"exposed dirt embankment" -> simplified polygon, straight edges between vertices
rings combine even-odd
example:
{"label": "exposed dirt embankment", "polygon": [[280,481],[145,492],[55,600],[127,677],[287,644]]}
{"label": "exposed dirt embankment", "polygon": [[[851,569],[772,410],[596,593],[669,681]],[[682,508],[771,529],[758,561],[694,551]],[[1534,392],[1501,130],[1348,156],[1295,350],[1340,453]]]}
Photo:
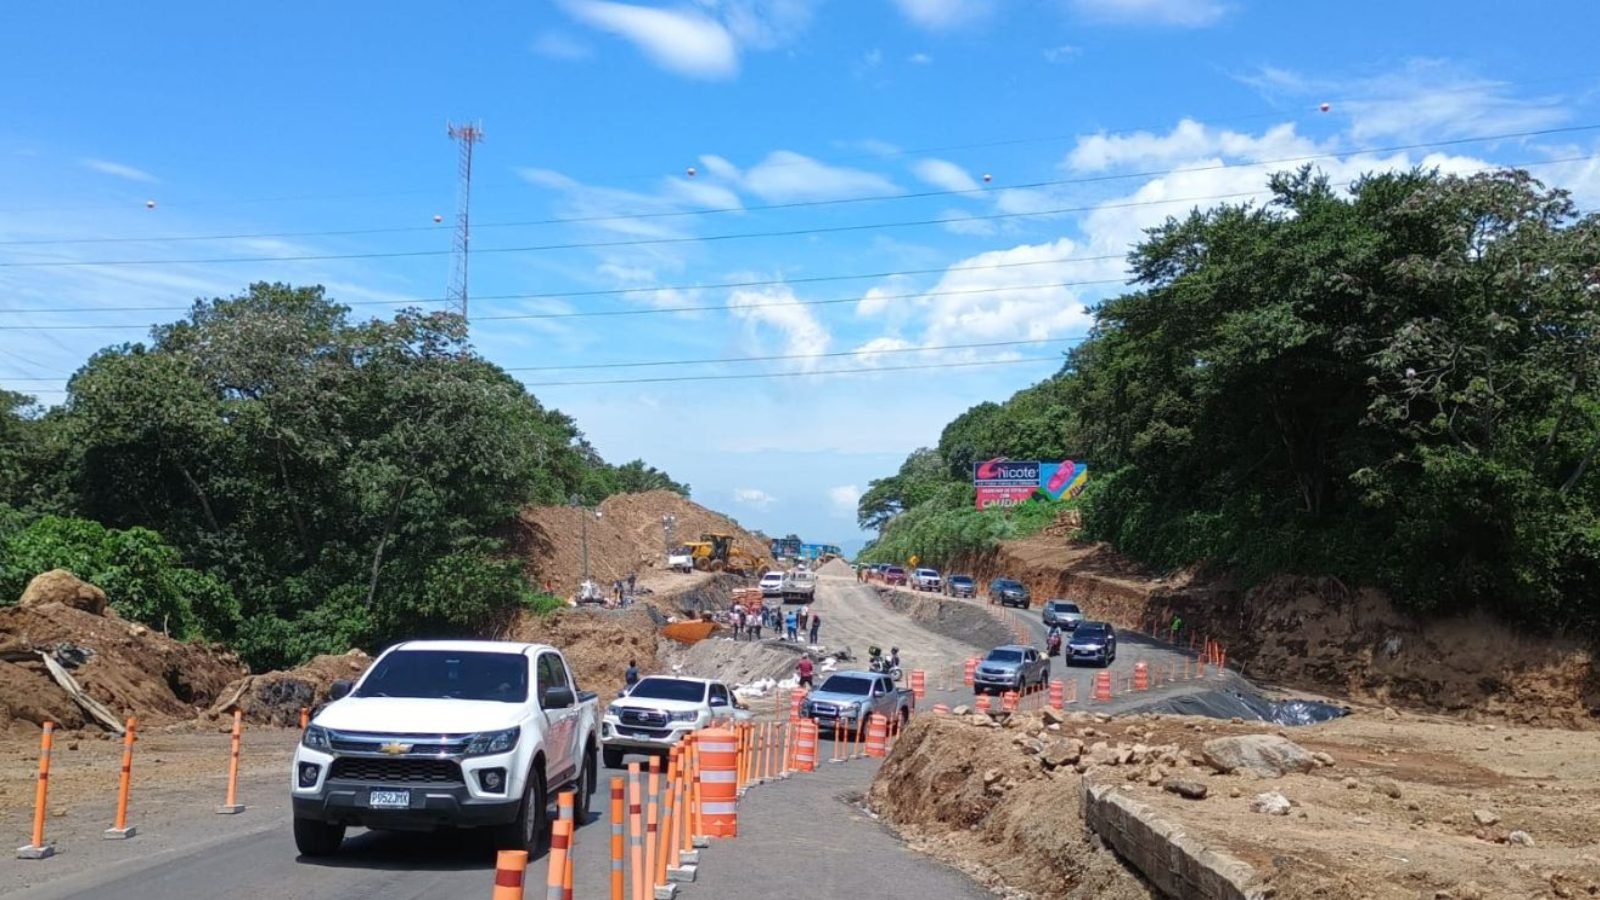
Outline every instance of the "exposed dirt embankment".
{"label": "exposed dirt embankment", "polygon": [[583,608],[559,610],[545,616],[525,616],[506,639],[550,644],[562,650],[572,668],[579,687],[609,697],[622,688],[629,661],[634,659],[643,673],[658,670],[658,638],[656,621],[647,608],[635,606],[622,610]]}
{"label": "exposed dirt embankment", "polygon": [[1080,815],[1081,778],[1074,766],[1083,750],[1081,741],[1072,740],[1070,751],[1055,746],[1068,740],[1048,735],[1048,755],[1030,752],[1032,745],[1046,743],[1022,731],[980,727],[975,717],[920,716],[900,738],[871,787],[870,806],[901,833],[913,847],[950,863],[991,886],[1038,898],[1147,898],[1158,896],[1087,836]]}
{"label": "exposed dirt embankment", "polygon": [[1108,548],[1054,535],[1007,543],[966,567],[983,580],[1006,574],[1028,583],[1036,602],[1059,596],[1080,602],[1089,616],[1166,637],[1174,615],[1182,619],[1181,642],[1212,637],[1227,647],[1229,663],[1257,679],[1299,689],[1332,692],[1358,700],[1453,712],[1501,716],[1516,722],[1546,726],[1593,727],[1600,707],[1600,676],[1592,650],[1577,642],[1526,637],[1484,615],[1422,621],[1398,612],[1381,591],[1349,589],[1335,580],[1283,576],[1243,593],[1224,582],[1193,577],[1189,572],[1163,578],[1146,572]]}
{"label": "exposed dirt embankment", "polygon": [[996,646],[1011,643],[1014,638],[1007,626],[983,608],[964,601],[943,599],[938,594],[923,594],[875,586],[880,596],[888,607],[907,616],[910,620],[928,630],[947,637],[982,647]]}

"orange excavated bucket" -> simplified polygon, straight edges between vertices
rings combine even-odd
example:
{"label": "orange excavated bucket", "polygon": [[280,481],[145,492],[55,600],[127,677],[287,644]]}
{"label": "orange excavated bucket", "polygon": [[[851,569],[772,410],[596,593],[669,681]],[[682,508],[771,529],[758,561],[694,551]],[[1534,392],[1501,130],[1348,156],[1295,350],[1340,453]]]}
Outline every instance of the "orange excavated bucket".
{"label": "orange excavated bucket", "polygon": [[710,636],[718,627],[717,623],[709,621],[688,621],[669,624],[663,627],[662,634],[668,638],[686,644],[692,644],[703,640]]}

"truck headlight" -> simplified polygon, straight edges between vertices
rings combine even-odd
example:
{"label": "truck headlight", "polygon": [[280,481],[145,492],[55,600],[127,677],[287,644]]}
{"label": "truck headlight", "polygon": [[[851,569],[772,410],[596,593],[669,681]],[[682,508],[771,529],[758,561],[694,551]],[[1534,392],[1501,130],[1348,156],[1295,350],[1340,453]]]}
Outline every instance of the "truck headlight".
{"label": "truck headlight", "polygon": [[303,734],[301,742],[306,748],[324,752],[331,752],[331,742],[327,730],[321,726],[309,725]]}
{"label": "truck headlight", "polygon": [[672,712],[668,714],[671,721],[688,722],[692,722],[697,720],[699,713],[691,710],[691,711]]}
{"label": "truck headlight", "polygon": [[502,753],[512,750],[516,745],[520,735],[520,727],[514,727],[500,731],[485,732],[474,735],[469,742],[464,753],[468,756],[478,756]]}

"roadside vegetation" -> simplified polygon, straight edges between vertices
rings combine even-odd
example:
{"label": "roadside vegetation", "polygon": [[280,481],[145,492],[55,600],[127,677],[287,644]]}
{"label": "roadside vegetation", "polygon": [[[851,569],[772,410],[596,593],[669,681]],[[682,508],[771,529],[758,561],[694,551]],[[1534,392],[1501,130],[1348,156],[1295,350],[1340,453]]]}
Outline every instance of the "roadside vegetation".
{"label": "roadside vegetation", "polygon": [[472,352],[459,316],[407,309],[388,320],[358,321],[319,288],[261,283],[232,298],[197,301],[186,318],[154,329],[149,341],[105,348],[71,378],[65,403],[47,410],[20,394],[0,392],[0,602],[14,603],[29,577],[62,566],[105,588],[120,613],[177,636],[227,641],[254,667],[293,665],[316,654],[375,647],[407,635],[476,634],[521,608],[550,609],[554,601],[536,594],[501,540],[519,508],[527,504],[596,503],[613,494],[666,488],[687,495],[688,488],[639,460],[615,467],[603,461],[569,416],[544,406],[511,376]]}
{"label": "roadside vegetation", "polygon": [[1593,634],[1600,623],[1600,480],[1594,469],[1600,449],[1600,216],[1579,214],[1570,197],[1514,170],[1457,178],[1428,171],[1373,176],[1339,191],[1309,169],[1273,177],[1267,205],[1221,205],[1156,227],[1130,255],[1131,290],[1096,307],[1093,336],[1070,352],[1060,373],[1002,403],[977,405],[946,427],[937,447],[914,452],[897,474],[872,482],[859,503],[860,522],[881,534],[864,558],[948,560],[1007,536],[969,507],[971,461],[994,456],[1088,461],[1091,485],[1081,497],[1085,533],[1159,568],[1208,563],[1250,584],[1278,572],[1324,575],[1387,588],[1403,607],[1444,614],[1480,605],[1533,628]]}

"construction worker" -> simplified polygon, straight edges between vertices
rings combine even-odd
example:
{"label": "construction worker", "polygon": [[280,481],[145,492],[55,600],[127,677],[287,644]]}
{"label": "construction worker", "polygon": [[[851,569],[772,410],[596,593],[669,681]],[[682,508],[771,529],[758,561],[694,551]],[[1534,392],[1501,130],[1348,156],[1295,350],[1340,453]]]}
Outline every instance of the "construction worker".
{"label": "construction worker", "polygon": [[630,689],[637,684],[640,678],[636,660],[631,659],[625,673],[625,686]]}
{"label": "construction worker", "polygon": [[813,684],[814,665],[808,656],[803,656],[797,664],[798,685],[804,687],[810,688]]}
{"label": "construction worker", "polygon": [[809,623],[809,605],[802,605],[798,615],[798,627],[799,631],[804,632],[808,629]]}
{"label": "construction worker", "polygon": [[786,639],[790,641],[797,641],[798,637],[797,632],[798,628],[797,613],[791,609],[785,616]]}
{"label": "construction worker", "polygon": [[636,592],[637,572],[630,572],[627,583],[627,591],[630,596]]}
{"label": "construction worker", "polygon": [[813,613],[810,618],[809,631],[809,643],[815,645],[818,643],[821,618],[819,614]]}

